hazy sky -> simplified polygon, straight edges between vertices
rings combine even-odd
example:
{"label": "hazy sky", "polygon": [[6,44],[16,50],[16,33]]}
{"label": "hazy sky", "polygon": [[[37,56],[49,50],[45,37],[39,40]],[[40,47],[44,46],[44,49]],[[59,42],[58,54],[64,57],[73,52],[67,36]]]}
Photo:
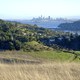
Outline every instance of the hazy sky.
{"label": "hazy sky", "polygon": [[67,17],[70,18],[68,17],[73,17],[80,16],[80,0],[0,0],[0,18],[5,19],[26,19],[34,17],[38,17],[38,16],[42,15],[46,17],[46,16],[50,16],[54,18],[59,17],[65,17],[63,18]]}

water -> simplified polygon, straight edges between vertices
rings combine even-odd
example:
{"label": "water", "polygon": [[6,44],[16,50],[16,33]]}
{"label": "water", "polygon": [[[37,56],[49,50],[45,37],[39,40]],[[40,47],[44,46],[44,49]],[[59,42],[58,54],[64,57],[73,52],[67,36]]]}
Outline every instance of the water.
{"label": "water", "polygon": [[34,25],[35,24],[40,27],[47,28],[58,28],[58,24],[59,26],[60,24],[65,22],[61,21],[45,21],[37,22],[25,20],[23,21],[18,21],[25,24],[30,24]]}

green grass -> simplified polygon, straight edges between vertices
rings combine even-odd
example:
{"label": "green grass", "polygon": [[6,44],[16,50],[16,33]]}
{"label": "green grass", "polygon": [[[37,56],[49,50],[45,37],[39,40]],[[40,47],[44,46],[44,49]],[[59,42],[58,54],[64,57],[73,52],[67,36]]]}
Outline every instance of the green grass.
{"label": "green grass", "polygon": [[24,43],[26,44],[23,49],[25,51],[42,51],[49,50],[53,50],[53,49],[47,46],[45,46],[42,44],[35,41],[31,41],[31,42]]}
{"label": "green grass", "polygon": [[35,46],[33,45],[38,45],[39,43],[35,41],[30,41],[32,42],[28,42],[27,44],[33,46],[31,45]]}
{"label": "green grass", "polygon": [[11,58],[9,59],[13,58],[16,59],[14,58],[19,59],[23,59],[21,60],[25,59],[23,60],[27,59],[32,60],[37,60],[48,61],[52,61],[56,62],[54,61],[59,62],[80,62],[79,57],[75,59],[74,60],[75,55],[70,53],[61,51],[54,50],[52,51],[53,50],[49,51],[44,50],[46,51],[33,51],[29,52],[19,51],[10,51],[0,52],[0,57]]}
{"label": "green grass", "polygon": [[34,58],[38,58],[43,59],[55,61],[73,61],[74,57],[74,54],[66,53],[61,51],[57,51],[55,50],[53,51],[46,51],[32,52],[26,52],[26,54],[27,54],[34,57]]}

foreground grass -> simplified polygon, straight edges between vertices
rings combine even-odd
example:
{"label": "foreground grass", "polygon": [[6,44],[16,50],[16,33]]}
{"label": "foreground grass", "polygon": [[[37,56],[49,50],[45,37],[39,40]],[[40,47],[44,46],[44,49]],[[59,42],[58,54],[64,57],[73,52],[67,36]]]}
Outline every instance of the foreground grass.
{"label": "foreground grass", "polygon": [[[57,51],[56,50],[52,51],[47,51],[31,52],[15,51],[4,51],[0,52],[0,62],[1,60],[0,67],[0,80],[80,80],[80,60],[78,58],[74,60],[73,61],[74,57],[74,54],[66,53],[61,51]],[[7,62],[11,62],[12,60],[14,63],[10,64],[10,63],[8,64]],[[17,63],[15,63],[16,62],[14,61],[20,61]],[[3,60],[7,60],[6,62],[7,63],[3,63],[6,61]],[[26,63],[23,62],[27,61],[26,62]],[[24,63],[21,63],[22,62]]]}
{"label": "foreground grass", "polygon": [[37,64],[38,65],[34,64],[33,65],[31,64],[12,64],[14,65],[8,64],[0,64],[0,80],[80,80],[80,64],[78,63],[66,63],[68,62],[64,63],[66,62],[61,63],[51,62],[53,63],[49,63]]}

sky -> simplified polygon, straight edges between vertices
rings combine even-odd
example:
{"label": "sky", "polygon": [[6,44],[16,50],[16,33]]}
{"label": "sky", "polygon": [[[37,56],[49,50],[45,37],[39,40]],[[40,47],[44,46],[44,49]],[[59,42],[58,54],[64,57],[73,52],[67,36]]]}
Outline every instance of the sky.
{"label": "sky", "polygon": [[54,18],[61,18],[59,17],[66,18],[80,18],[80,0],[0,0],[0,18],[3,19],[30,19],[34,17],[38,17],[42,15],[43,16],[45,17],[50,16]]}

